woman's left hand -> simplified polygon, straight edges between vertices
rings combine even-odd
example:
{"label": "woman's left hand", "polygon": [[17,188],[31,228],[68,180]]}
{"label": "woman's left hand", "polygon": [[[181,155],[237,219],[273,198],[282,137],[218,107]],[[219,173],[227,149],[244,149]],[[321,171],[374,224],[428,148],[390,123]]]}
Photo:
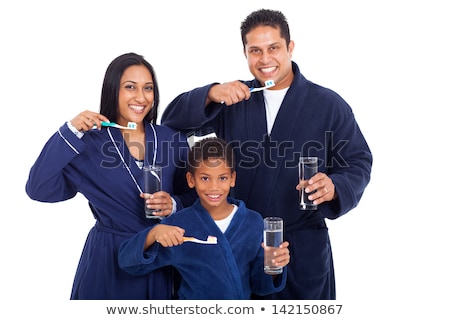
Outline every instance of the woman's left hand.
{"label": "woman's left hand", "polygon": [[170,194],[164,191],[160,191],[152,194],[144,193],[143,192],[140,196],[145,199],[145,204],[147,208],[158,210],[153,213],[156,216],[167,216],[171,214],[173,209],[173,203]]}

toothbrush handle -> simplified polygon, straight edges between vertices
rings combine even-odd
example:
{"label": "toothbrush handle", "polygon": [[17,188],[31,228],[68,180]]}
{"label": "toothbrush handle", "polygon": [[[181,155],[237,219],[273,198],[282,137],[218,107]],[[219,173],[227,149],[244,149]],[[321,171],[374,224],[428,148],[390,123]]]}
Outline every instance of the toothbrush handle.
{"label": "toothbrush handle", "polygon": [[103,121],[102,120],[101,125],[106,127],[108,126],[113,127],[117,125],[113,122],[107,122]]}

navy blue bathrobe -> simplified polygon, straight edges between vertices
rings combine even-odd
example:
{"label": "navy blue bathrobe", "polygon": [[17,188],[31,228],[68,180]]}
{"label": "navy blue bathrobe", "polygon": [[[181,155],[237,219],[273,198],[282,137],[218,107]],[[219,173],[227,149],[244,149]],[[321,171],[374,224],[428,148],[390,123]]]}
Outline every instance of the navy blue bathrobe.
{"label": "navy blue bathrobe", "polygon": [[272,276],[264,273],[264,251],[261,245],[263,241],[263,221],[260,214],[252,210],[247,209],[243,202],[228,197],[229,202],[239,206],[228,227],[223,234],[210,215],[198,200],[190,207],[177,212],[164,219],[161,223],[182,227],[185,231],[185,236],[206,240],[208,236],[217,236],[217,244],[201,244],[190,242],[185,242],[181,245],[170,247],[163,247],[158,243],[153,244],[144,252],[144,247],[150,227],[124,242],[119,249],[119,264],[125,270],[135,275],[142,275],[172,264],[181,274],[181,283],[178,293],[179,299],[202,300],[210,299],[217,300],[227,300],[250,299],[252,293],[266,295],[280,290],[284,287],[286,280],[286,266],[283,273],[273,280]]}
{"label": "navy blue bathrobe", "polygon": [[[96,221],[95,225],[88,234],[74,279],[71,299],[98,299],[102,300],[137,299],[172,299],[172,270],[167,267],[141,277],[132,276],[120,268],[117,261],[117,253],[120,243],[143,229],[153,225],[158,222],[144,217],[144,200],[139,196],[140,192],[135,183],[143,190],[144,184],[143,173],[136,164],[127,147],[119,128],[104,128],[87,132],[80,139],[64,124],[48,141],[31,169],[25,190],[31,198],[43,202],[57,202],[73,198],[78,193],[83,194],[89,202],[84,213],[92,212]],[[173,196],[179,209],[192,204],[197,197],[187,185],[185,175],[185,164],[188,148],[186,138],[170,128],[162,126],[155,126],[157,137],[157,147],[156,164],[163,166],[162,177],[162,188]],[[145,163],[152,163],[155,149],[154,136],[150,124],[146,123],[145,133],[147,142],[145,158]],[[112,142],[115,142],[130,172],[126,168]],[[62,225],[57,228],[71,228]]]}
{"label": "navy blue bathrobe", "polygon": [[[281,216],[285,222],[285,237],[290,243],[291,262],[288,266],[289,274],[286,288],[281,292],[273,295],[273,299],[335,299],[335,280],[331,246],[325,218],[335,219],[345,214],[357,205],[370,179],[372,163],[372,155],[349,105],[335,92],[308,81],[301,73],[297,65],[293,62],[294,79],[286,94],[275,120],[271,134],[268,136],[265,106],[263,92],[253,93],[250,99],[231,106],[212,103],[205,108],[208,91],[213,84],[198,88],[180,95],[169,104],[162,117],[162,123],[175,128],[188,131],[202,127],[212,127],[218,136],[234,144],[237,163],[237,183],[231,195],[244,201],[249,208],[259,212],[264,216]],[[298,160],[300,155],[317,156],[319,160],[319,171],[326,173],[334,182],[339,199],[321,204],[317,211],[301,211],[299,207],[299,195],[295,187],[298,183]],[[260,87],[259,81],[243,81],[250,87]]]}

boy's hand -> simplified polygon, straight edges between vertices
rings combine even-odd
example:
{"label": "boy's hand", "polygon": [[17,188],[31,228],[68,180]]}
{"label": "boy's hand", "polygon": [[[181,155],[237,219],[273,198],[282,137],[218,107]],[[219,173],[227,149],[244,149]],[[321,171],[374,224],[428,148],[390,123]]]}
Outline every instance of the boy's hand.
{"label": "boy's hand", "polygon": [[183,237],[185,230],[179,227],[161,224],[158,224],[149,231],[147,238],[145,249],[146,249],[156,242],[160,243],[164,247],[171,247],[177,245],[183,244]]}
{"label": "boy's hand", "polygon": [[289,244],[286,240],[279,247],[279,248],[274,251],[273,255],[275,256],[274,261],[275,265],[280,267],[284,267],[285,266],[289,263],[290,259],[290,253],[288,248]]}

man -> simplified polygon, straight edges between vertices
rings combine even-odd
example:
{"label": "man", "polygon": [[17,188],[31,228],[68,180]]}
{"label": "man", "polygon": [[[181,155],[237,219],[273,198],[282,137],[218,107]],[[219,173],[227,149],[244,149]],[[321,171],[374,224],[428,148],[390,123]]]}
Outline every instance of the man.
{"label": "man", "polygon": [[[192,130],[201,127],[213,127],[217,135],[234,145],[237,162],[237,181],[232,195],[246,202],[248,207],[259,212],[264,216],[281,216],[285,223],[285,238],[290,244],[291,261],[288,266],[288,280],[284,290],[269,297],[275,299],[336,299],[334,270],[331,247],[325,219],[336,219],[356,207],[370,179],[372,155],[349,106],[337,93],[309,81],[301,74],[298,65],[291,60],[295,44],[290,39],[289,27],[284,15],[278,11],[262,9],[250,14],[241,24],[241,36],[249,68],[255,79],[251,81],[237,81],[221,84],[213,83],[180,95],[167,107],[162,117],[163,124],[182,130]],[[309,180],[306,190],[318,206],[318,210],[301,210],[299,204],[298,160],[300,156],[315,156],[319,158],[319,172]],[[270,79],[276,84],[269,89],[251,93],[250,88],[263,86]]]}

